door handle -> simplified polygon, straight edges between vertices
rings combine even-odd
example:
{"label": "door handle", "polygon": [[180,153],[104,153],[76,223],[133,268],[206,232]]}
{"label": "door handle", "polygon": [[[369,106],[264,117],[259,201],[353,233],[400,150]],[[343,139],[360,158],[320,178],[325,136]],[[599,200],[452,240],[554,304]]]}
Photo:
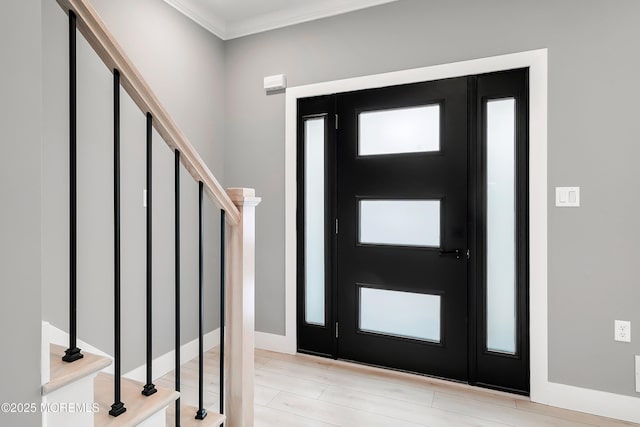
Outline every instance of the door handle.
{"label": "door handle", "polygon": [[461,259],[462,254],[462,250],[460,249],[456,249],[452,250],[440,250],[439,255],[442,257],[454,257],[457,259]]}

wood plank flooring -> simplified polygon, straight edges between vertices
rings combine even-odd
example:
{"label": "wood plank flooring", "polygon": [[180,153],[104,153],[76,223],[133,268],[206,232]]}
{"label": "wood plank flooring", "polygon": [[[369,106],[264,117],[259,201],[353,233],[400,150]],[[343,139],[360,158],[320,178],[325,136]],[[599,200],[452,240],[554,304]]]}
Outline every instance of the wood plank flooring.
{"label": "wood plank flooring", "polygon": [[[255,399],[255,427],[471,427],[579,427],[590,426],[607,427],[640,426],[639,425],[536,404],[527,399],[498,392],[472,389],[453,383],[326,359],[302,355],[290,355],[256,350]],[[218,348],[205,354],[205,392],[204,403],[208,410],[217,412],[219,399]],[[197,359],[183,365],[181,383],[182,404],[197,406]],[[174,376],[172,372],[156,381],[157,386],[174,387]],[[167,427],[174,427],[170,421]]]}

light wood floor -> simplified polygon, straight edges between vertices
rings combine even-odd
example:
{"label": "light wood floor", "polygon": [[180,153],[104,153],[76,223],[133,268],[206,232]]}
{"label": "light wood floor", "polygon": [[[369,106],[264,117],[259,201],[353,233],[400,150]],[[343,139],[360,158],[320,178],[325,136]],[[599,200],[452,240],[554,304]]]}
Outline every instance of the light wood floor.
{"label": "light wood floor", "polygon": [[[301,355],[295,356],[256,350],[255,401],[255,427],[377,427],[382,426],[405,427],[421,426],[440,427],[502,427],[506,426],[523,427],[570,427],[589,426],[612,427],[637,425],[531,403],[526,399],[491,391],[477,390],[437,380],[325,359]],[[218,411],[219,378],[218,373],[218,350],[214,349],[205,354],[205,406],[212,411]],[[197,359],[182,365],[182,403],[197,406]],[[174,376],[172,372],[157,381],[156,385],[173,388]]]}

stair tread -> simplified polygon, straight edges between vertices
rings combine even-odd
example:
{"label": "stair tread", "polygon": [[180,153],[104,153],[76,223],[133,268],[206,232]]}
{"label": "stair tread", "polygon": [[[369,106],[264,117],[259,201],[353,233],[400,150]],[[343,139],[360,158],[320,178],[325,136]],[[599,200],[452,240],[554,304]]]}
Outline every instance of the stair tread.
{"label": "stair tread", "polygon": [[179,392],[156,386],[157,392],[151,396],[147,397],[141,394],[143,384],[123,377],[121,381],[121,399],[125,406],[126,412],[117,417],[109,416],[109,411],[113,403],[114,395],[114,380],[112,375],[101,373],[96,376],[94,383],[94,397],[95,401],[99,406],[99,411],[95,414],[94,423],[95,427],[125,427],[137,425],[169,405],[179,397]]}
{"label": "stair tread", "polygon": [[89,353],[83,352],[84,358],[71,363],[61,360],[65,353],[65,347],[53,344],[50,344],[50,381],[42,386],[42,394],[46,395],[80,379],[95,373],[110,365],[113,362],[107,357],[100,356]]}
{"label": "stair tread", "polygon": [[[181,405],[180,410],[180,427],[216,427],[221,425],[225,421],[226,417],[225,415],[207,411],[207,415],[204,420],[199,420],[195,419],[195,414],[197,411],[197,407],[186,405]],[[167,410],[167,427],[173,427],[175,423],[175,405],[170,405]]]}

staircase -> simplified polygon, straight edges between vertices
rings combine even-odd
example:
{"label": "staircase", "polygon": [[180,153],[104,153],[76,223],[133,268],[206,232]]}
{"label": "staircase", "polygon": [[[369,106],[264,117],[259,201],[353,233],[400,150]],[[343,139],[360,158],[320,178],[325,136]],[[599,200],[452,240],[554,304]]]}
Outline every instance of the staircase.
{"label": "staircase", "polygon": [[[175,408],[173,404],[179,397],[179,393],[173,390],[157,387],[158,391],[149,398],[139,393],[144,384],[123,378],[122,387],[122,398],[127,404],[127,412],[118,417],[113,417],[108,414],[113,394],[113,376],[100,371],[112,364],[111,359],[85,352],[84,357],[72,365],[62,361],[66,348],[51,343],[49,354],[51,379],[42,388],[43,402],[50,410],[44,412],[44,426],[53,426],[80,427],[93,425],[97,427],[120,427],[129,426],[158,427],[173,426],[175,421]],[[181,412],[180,427],[217,427],[224,423],[226,417],[221,414],[210,414],[202,421],[193,419],[198,408],[182,405]],[[58,410],[60,404],[77,404],[73,412],[67,410]]]}
{"label": "staircase", "polygon": [[[88,0],[56,0],[69,19],[69,119],[70,268],[68,346],[52,345],[43,329],[43,378],[42,383],[43,427],[133,426],[152,427],[216,427],[224,424],[228,427],[253,427],[255,208],[260,202],[253,189],[239,188],[223,189],[195,149],[162,105],[142,76],[126,55]],[[113,148],[114,269],[113,298],[113,307],[114,347],[113,358],[90,353],[80,348],[77,334],[78,316],[78,295],[77,266],[77,145],[84,143],[77,138],[77,102],[76,37],[79,32],[113,74],[114,135]],[[122,341],[121,284],[120,109],[120,92],[126,91],[145,116],[147,128],[147,181],[145,201],[147,213],[146,314],[146,345],[145,382],[134,381],[121,375]],[[174,187],[169,189],[175,195],[175,294],[174,365],[176,381],[174,390],[154,386],[152,349],[154,336],[165,332],[154,330],[152,295],[154,288],[152,265],[153,240],[152,217],[152,137],[154,128],[174,154]],[[185,168],[199,187],[199,323],[198,346],[199,370],[199,407],[190,407],[180,403],[181,329],[180,299],[181,295],[180,270],[180,182],[181,168]],[[204,311],[203,200],[206,195],[220,210],[221,250],[220,271],[220,413],[207,412],[204,406]]]}

